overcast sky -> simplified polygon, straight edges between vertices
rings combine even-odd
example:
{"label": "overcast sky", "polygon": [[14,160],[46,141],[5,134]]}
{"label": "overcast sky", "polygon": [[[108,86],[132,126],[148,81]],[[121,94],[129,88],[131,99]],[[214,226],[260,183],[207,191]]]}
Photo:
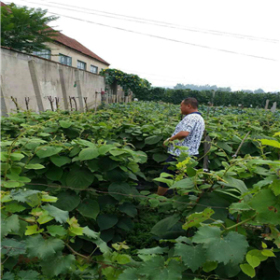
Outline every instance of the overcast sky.
{"label": "overcast sky", "polygon": [[[148,79],[154,86],[173,87],[178,83],[204,85],[208,84],[223,87],[230,87],[234,90],[243,89],[249,89],[253,90],[261,88],[267,91],[280,91],[280,48],[279,44],[280,34],[278,18],[279,6],[279,0],[237,0],[233,1],[217,0],[168,0],[143,0],[139,1],[125,0],[81,0],[77,1],[69,0],[30,0],[26,1],[14,0],[15,4],[31,7],[40,7],[61,15],[59,19],[51,24],[66,35],[75,39],[110,63],[110,67],[119,69],[125,72],[137,74],[142,78]],[[125,20],[117,14],[133,17]],[[147,23],[139,19],[151,20],[155,24]],[[159,22],[164,22],[172,24],[171,28]],[[132,32],[137,32],[160,37],[158,38]],[[129,32],[111,27],[117,27],[133,31]],[[108,27],[96,23],[112,26]],[[170,39],[175,41],[166,40],[162,38]]]}

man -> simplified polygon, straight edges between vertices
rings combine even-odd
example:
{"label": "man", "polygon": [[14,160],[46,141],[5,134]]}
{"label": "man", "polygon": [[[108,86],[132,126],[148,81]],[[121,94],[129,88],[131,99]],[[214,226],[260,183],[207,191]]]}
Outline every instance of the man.
{"label": "man", "polygon": [[[189,97],[181,102],[181,113],[186,116],[182,119],[176,127],[174,132],[171,137],[164,141],[164,146],[169,146],[168,149],[169,156],[165,163],[176,161],[176,157],[177,157],[181,154],[180,150],[175,148],[172,144],[172,141],[177,140],[184,140],[175,145],[180,146],[188,147],[188,154],[191,156],[198,157],[199,153],[198,151],[203,134],[205,126],[204,120],[199,111],[198,113],[198,103],[195,98]],[[168,188],[167,184],[164,183],[160,183],[157,193],[159,195],[163,195],[167,192]],[[176,173],[173,171],[168,169],[170,165],[168,164],[164,167],[162,172],[168,173],[173,175]]]}

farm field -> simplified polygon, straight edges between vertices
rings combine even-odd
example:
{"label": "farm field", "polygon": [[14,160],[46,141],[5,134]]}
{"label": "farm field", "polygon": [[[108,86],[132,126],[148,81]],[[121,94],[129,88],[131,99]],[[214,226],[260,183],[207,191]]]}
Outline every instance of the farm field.
{"label": "farm field", "polygon": [[[203,106],[199,108],[205,120],[207,134],[210,138],[210,150],[204,154],[204,140],[200,148],[200,158],[196,161],[183,152],[174,168],[177,172],[173,178],[161,172],[167,153],[161,143],[172,134],[181,117],[179,106],[164,103],[144,102],[134,102],[126,104],[111,104],[87,113],[46,111],[40,114],[29,112],[18,113],[2,119],[1,127],[2,137],[1,147],[2,257],[2,279],[55,280],[69,279],[172,280],[228,279],[243,280],[249,279],[270,280],[279,280],[280,266],[280,110],[274,113],[260,109],[249,109]],[[155,195],[159,181],[168,183],[173,192],[165,197]]]}

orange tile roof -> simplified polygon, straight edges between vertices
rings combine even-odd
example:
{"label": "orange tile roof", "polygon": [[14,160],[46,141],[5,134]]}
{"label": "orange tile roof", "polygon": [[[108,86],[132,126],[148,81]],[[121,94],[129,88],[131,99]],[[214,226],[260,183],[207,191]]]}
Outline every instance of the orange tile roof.
{"label": "orange tile roof", "polygon": [[91,57],[109,66],[110,64],[97,55],[91,51],[74,39],[67,36],[59,32],[58,32],[56,36],[52,39],[55,39],[53,40],[64,45],[68,47],[81,53]]}

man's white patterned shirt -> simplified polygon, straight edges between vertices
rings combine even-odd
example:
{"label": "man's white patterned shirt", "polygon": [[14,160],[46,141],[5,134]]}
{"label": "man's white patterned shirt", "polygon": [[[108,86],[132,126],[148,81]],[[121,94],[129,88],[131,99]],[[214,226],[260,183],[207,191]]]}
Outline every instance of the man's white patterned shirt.
{"label": "man's white patterned shirt", "polygon": [[[199,153],[198,151],[205,127],[204,119],[203,118],[199,112],[195,112],[187,115],[182,119],[176,127],[174,132],[172,135],[172,137],[181,131],[185,131],[189,132],[189,135],[182,140],[181,142],[175,144],[178,146],[182,146],[187,147],[189,148],[187,152],[190,155],[198,155]],[[172,144],[170,144],[167,152],[173,155],[178,156],[182,153],[179,149],[175,149]]]}

